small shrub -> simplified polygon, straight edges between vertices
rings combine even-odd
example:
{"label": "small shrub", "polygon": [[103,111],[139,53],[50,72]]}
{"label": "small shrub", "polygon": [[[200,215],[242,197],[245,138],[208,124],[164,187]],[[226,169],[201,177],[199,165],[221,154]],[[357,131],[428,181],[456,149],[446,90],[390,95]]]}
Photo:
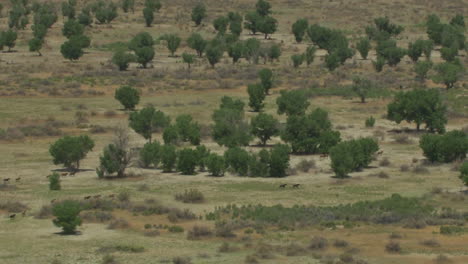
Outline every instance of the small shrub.
{"label": "small shrub", "polygon": [[236,250],[240,249],[236,247],[229,244],[230,243],[224,242],[223,243],[218,249],[218,252],[222,253],[226,253],[238,251]]}
{"label": "small shrub", "polygon": [[422,229],[426,227],[427,225],[425,220],[420,218],[411,218],[407,220],[406,219],[404,226],[405,228],[416,229]]}
{"label": "small shrub", "polygon": [[49,190],[60,190],[61,188],[60,179],[60,175],[58,173],[54,172],[53,174],[48,176],[49,180]]}
{"label": "small shrub", "polygon": [[247,264],[258,264],[259,262],[256,257],[252,255],[247,255],[249,256],[246,256],[244,263]]}
{"label": "small shrub", "polygon": [[395,143],[402,144],[412,144],[413,142],[409,137],[408,135],[395,135],[393,138]]}
{"label": "small shrub", "polygon": [[108,254],[104,256],[102,260],[102,264],[116,264],[118,263],[115,258],[114,256]]}
{"label": "small shrub", "polygon": [[384,158],[379,162],[379,166],[386,167],[390,166],[391,164],[390,160],[386,157]]}
{"label": "small shrub", "polygon": [[402,235],[398,233],[392,232],[389,236],[390,239],[401,239],[402,237]]}
{"label": "small shrub", "polygon": [[192,263],[190,258],[188,257],[175,257],[172,259],[172,263],[175,264],[190,264]]}
{"label": "small shrub", "polygon": [[228,238],[237,236],[232,232],[234,228],[232,225],[224,221],[217,221],[215,225],[215,230],[216,236],[221,237]]}
{"label": "small shrub", "polygon": [[407,165],[405,164],[400,166],[400,171],[402,172],[406,172],[410,170],[410,167]]}
{"label": "small shrub", "polygon": [[429,170],[423,166],[421,165],[417,165],[419,166],[414,167],[412,171],[413,173],[418,174],[429,174]]}
{"label": "small shrub", "polygon": [[175,199],[179,201],[181,201],[185,203],[200,203],[204,202],[204,195],[199,190],[195,189],[188,189],[190,190],[185,190],[184,193],[180,193],[175,195]]}
{"label": "small shrub", "polygon": [[296,165],[296,169],[301,171],[302,172],[306,173],[307,172],[311,169],[315,168],[316,166],[315,161],[313,160],[307,160],[303,159]]}
{"label": "small shrub", "polygon": [[260,258],[263,259],[270,259],[274,258],[273,251],[274,253],[274,250],[272,246],[267,244],[260,244],[256,250],[255,255]]}
{"label": "small shrub", "polygon": [[385,247],[386,251],[390,253],[401,253],[401,247],[399,243],[394,241],[391,241],[387,243]]}
{"label": "small shrub", "polygon": [[349,243],[347,241],[339,239],[335,240],[335,241],[333,245],[337,248],[344,248],[349,246]]}
{"label": "small shrub", "polygon": [[171,225],[168,229],[169,232],[174,233],[180,233],[184,232],[184,228],[180,226],[174,225],[172,227]]}
{"label": "small shrub", "polygon": [[187,237],[188,240],[198,240],[205,237],[209,237],[213,235],[213,234],[212,230],[209,227],[196,225],[188,232]]}
{"label": "small shrub", "polygon": [[[45,219],[50,217],[51,215],[52,217],[52,206],[50,205],[45,205],[43,206],[42,206],[38,213],[35,216],[36,219]],[[1,208],[1,204],[0,206]]]}
{"label": "small shrub", "polygon": [[117,198],[120,202],[128,202],[130,199],[130,194],[128,190],[123,190],[118,193]]}
{"label": "small shrub", "polygon": [[295,243],[292,243],[286,246],[286,256],[298,256],[303,255],[306,253],[306,249],[303,247]]}
{"label": "small shrub", "polygon": [[109,229],[124,229],[129,227],[129,223],[125,219],[119,218],[110,222],[108,226],[106,227]]}
{"label": "small shrub", "polygon": [[365,120],[365,127],[371,128],[369,127],[374,127],[375,123],[375,118],[371,116]]}
{"label": "small shrub", "polygon": [[345,253],[341,255],[340,254],[339,258],[341,262],[346,263],[354,263],[354,259],[352,255],[347,253]]}
{"label": "small shrub", "polygon": [[437,240],[433,239],[427,239],[429,240],[425,240],[421,242],[421,246],[422,245],[429,247],[440,247],[440,243]]}
{"label": "small shrub", "polygon": [[452,263],[452,259],[451,261],[447,256],[440,254],[442,255],[438,255],[434,260],[434,263],[437,264],[448,264]]}
{"label": "small shrub", "polygon": [[464,232],[464,228],[460,226],[441,226],[440,229],[440,234],[447,235],[454,235],[459,234]]}
{"label": "small shrub", "polygon": [[160,232],[157,230],[148,230],[150,231],[145,231],[144,234],[144,236],[151,237],[155,237],[160,235]]}
{"label": "small shrub", "polygon": [[314,250],[322,250],[326,248],[327,248],[328,244],[327,238],[319,237],[315,236],[311,241],[309,245],[309,249]]}

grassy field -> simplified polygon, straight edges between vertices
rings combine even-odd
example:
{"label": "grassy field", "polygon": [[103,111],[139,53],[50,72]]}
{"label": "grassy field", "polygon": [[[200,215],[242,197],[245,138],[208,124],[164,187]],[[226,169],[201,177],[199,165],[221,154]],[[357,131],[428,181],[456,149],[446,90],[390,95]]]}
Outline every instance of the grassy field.
{"label": "grassy field", "polygon": [[[12,178],[12,183],[0,186],[0,263],[102,263],[105,256],[114,256],[116,263],[172,263],[174,257],[189,257],[192,263],[255,263],[290,263],[370,263],[383,264],[400,263],[421,264],[468,263],[467,196],[458,177],[457,163],[428,165],[419,147],[419,137],[423,134],[414,131],[414,124],[397,124],[385,119],[387,105],[394,93],[422,85],[414,78],[413,65],[407,57],[396,67],[375,73],[370,60],[361,60],[357,55],[331,74],[323,66],[324,51],[320,49],[313,65],[292,69],[290,55],[306,50],[308,43],[296,44],[289,28],[298,17],[306,17],[310,22],[344,30],[352,43],[360,37],[373,18],[386,15],[394,22],[406,27],[397,44],[403,47],[417,38],[426,38],[424,20],[428,14],[437,13],[445,22],[455,13],[468,13],[468,2],[464,0],[441,1],[367,0],[346,1],[300,0],[272,0],[273,16],[279,20],[279,30],[268,41],[281,44],[283,53],[279,62],[255,65],[244,61],[234,66],[226,55],[214,70],[203,60],[198,60],[189,72],[179,55],[189,50],[184,40],[196,30],[209,39],[215,35],[211,23],[216,17],[234,9],[242,13],[254,8],[255,0],[207,0],[208,16],[202,27],[197,28],[189,21],[193,0],[164,1],[152,28],[146,28],[141,13],[144,1],[137,1],[135,13],[122,13],[109,25],[94,25],[85,31],[92,39],[92,46],[78,62],[65,61],[58,50],[65,39],[61,32],[63,18],[59,14],[59,20],[48,33],[41,58],[28,51],[27,43],[32,35],[30,27],[19,32],[15,52],[1,52],[0,57],[0,128],[9,132],[11,137],[0,141],[0,178]],[[352,173],[350,178],[342,180],[334,178],[329,159],[314,155],[291,155],[289,176],[285,178],[259,178],[241,177],[228,173],[223,177],[210,177],[206,171],[190,176],[134,166],[128,170],[131,177],[113,180],[100,180],[95,172],[103,148],[112,141],[114,126],[127,125],[128,115],[113,97],[114,90],[122,85],[131,85],[143,92],[139,108],[150,104],[174,118],[181,114],[188,114],[205,127],[210,127],[212,113],[218,106],[221,98],[226,95],[248,101],[246,86],[257,81],[257,71],[265,66],[276,72],[275,87],[265,101],[265,112],[276,116],[283,123],[287,118],[277,115],[276,99],[282,89],[305,89],[309,95],[310,111],[318,107],[327,110],[335,129],[339,130],[344,140],[368,136],[376,137],[383,152],[363,171]],[[204,226],[217,231],[216,223],[206,219],[206,215],[227,204],[272,206],[279,204],[288,207],[299,205],[322,207],[385,199],[396,193],[409,197],[417,197],[440,212],[447,206],[465,216],[456,224],[464,224],[460,232],[452,235],[440,234],[441,222],[416,228],[404,223],[382,224],[358,221],[349,226],[339,223],[272,225],[253,223],[233,228],[234,237],[210,236],[196,240],[187,239],[188,233],[196,226]],[[165,45],[155,45],[156,55],[151,69],[140,69],[133,63],[127,72],[119,72],[110,62],[112,52],[140,31],[149,31],[154,38],[166,33],[177,33],[183,40],[176,57],[170,57]],[[101,198],[115,207],[108,211],[97,208],[83,213],[101,213],[113,219],[86,217],[78,235],[65,236],[52,224],[52,215],[42,212],[54,201],[69,199],[83,200],[85,196],[120,194],[129,194],[129,202]],[[62,191],[49,191],[47,175],[62,167],[54,165],[48,152],[50,144],[65,134],[74,135],[89,134],[97,144],[81,163],[82,171],[73,176],[62,177]],[[428,79],[424,86],[440,89],[449,108],[447,130],[466,129],[468,122],[467,76],[463,76],[455,88],[448,91]],[[381,88],[364,105],[350,91],[349,86],[354,75],[363,75],[375,82]],[[161,206],[171,211],[189,209],[196,218],[170,221],[170,213],[150,214],[137,210],[139,206]],[[195,188],[204,193],[205,203],[186,204],[174,199],[174,195]],[[44,133],[23,136],[19,131],[25,127],[42,125],[55,128],[56,134]],[[214,152],[222,154],[225,149],[206,137],[201,142]],[[314,237],[323,237],[328,241],[326,248],[314,249],[311,244]],[[146,141],[131,130],[131,147],[141,147]],[[402,250],[391,253],[385,248],[390,241],[398,242]],[[0,17],[0,31],[6,29],[8,21],[5,8]],[[298,169],[298,164],[304,160],[314,162],[307,172]],[[363,121],[370,116],[377,118],[374,128],[366,128]],[[87,117],[85,123],[78,126],[76,116],[79,111]],[[462,51],[459,58],[466,67],[468,60],[467,51]],[[431,59],[436,63],[441,62],[440,52],[434,51]],[[256,152],[261,149],[253,140],[247,150]],[[23,215],[19,205],[4,206],[16,202],[25,205],[27,209]],[[183,227],[183,232],[169,232],[171,226]],[[229,250],[219,250],[226,241],[230,246]],[[241,39],[251,37],[245,29]],[[291,184],[302,184],[298,189],[290,188]],[[117,220],[126,225],[112,227]],[[247,120],[256,114],[246,111]],[[93,130],[97,125],[104,131],[98,133]],[[285,183],[290,186],[282,190],[278,186]],[[156,133],[155,139],[161,141],[161,133]],[[18,213],[13,220],[8,217],[13,213]],[[347,241],[346,246],[340,245],[339,240]],[[278,136],[271,143],[281,142]]]}

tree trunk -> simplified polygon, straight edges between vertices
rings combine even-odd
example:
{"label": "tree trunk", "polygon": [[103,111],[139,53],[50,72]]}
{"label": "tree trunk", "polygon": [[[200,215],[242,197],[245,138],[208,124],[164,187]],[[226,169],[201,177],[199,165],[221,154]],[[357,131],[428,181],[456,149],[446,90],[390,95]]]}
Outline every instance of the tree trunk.
{"label": "tree trunk", "polygon": [[417,123],[417,128],[416,126],[418,132],[419,130],[420,132],[420,123]]}
{"label": "tree trunk", "polygon": [[363,95],[361,98],[361,103],[365,103],[365,97]]}

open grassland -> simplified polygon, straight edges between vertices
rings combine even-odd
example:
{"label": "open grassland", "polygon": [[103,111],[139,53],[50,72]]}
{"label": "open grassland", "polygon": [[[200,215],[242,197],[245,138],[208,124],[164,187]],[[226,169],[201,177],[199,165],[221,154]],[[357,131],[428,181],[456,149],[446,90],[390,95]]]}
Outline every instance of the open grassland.
{"label": "open grassland", "polygon": [[[31,29],[20,31],[14,53],[0,53],[0,128],[12,131],[8,139],[0,140],[0,176],[13,179],[8,185],[0,185],[0,263],[103,263],[103,257],[110,254],[120,263],[171,263],[174,257],[189,257],[193,263],[256,263],[309,263],[372,263],[383,264],[400,263],[421,264],[468,263],[467,195],[462,190],[456,163],[431,165],[426,161],[418,144],[421,133],[414,132],[414,124],[396,124],[385,119],[388,103],[397,91],[420,86],[408,57],[397,66],[376,74],[370,60],[362,60],[356,56],[331,74],[323,66],[325,51],[319,50],[315,62],[309,67],[291,68],[290,55],[306,50],[308,43],[296,44],[289,28],[297,18],[306,17],[311,22],[342,29],[353,42],[361,36],[374,17],[387,15],[396,23],[406,28],[397,43],[404,48],[410,41],[425,37],[424,17],[437,12],[445,22],[456,13],[468,14],[468,2],[464,0],[439,1],[369,0],[343,1],[303,0],[272,0],[273,16],[278,19],[279,28],[269,41],[281,44],[283,54],[279,62],[256,65],[244,61],[234,66],[226,55],[214,70],[203,60],[197,61],[190,72],[180,56],[170,57],[165,45],[157,45],[153,68],[140,70],[135,62],[127,72],[119,72],[110,62],[112,52],[130,40],[137,32],[147,31],[156,38],[166,33],[177,33],[184,40],[196,30],[209,39],[215,35],[210,21],[232,10],[243,12],[254,8],[255,1],[206,1],[208,16],[202,27],[196,28],[189,22],[193,0],[164,1],[152,28],[145,28],[141,12],[144,3],[138,0],[135,13],[122,14],[109,25],[95,25],[85,31],[92,39],[92,45],[78,62],[66,62],[58,50],[65,39],[60,32],[64,22],[61,17],[48,33],[41,57],[27,51],[27,42],[31,37]],[[329,158],[316,155],[291,155],[289,176],[285,178],[248,178],[228,173],[223,177],[210,177],[206,171],[190,176],[133,166],[127,178],[111,180],[98,179],[95,171],[103,148],[112,141],[114,126],[128,124],[128,114],[113,97],[115,89],[128,83],[143,92],[139,108],[150,104],[174,118],[181,114],[189,114],[207,129],[212,122],[211,116],[223,96],[227,95],[247,101],[246,85],[257,81],[257,71],[264,67],[271,68],[276,74],[275,87],[265,101],[265,112],[274,115],[284,124],[286,117],[277,115],[276,99],[282,89],[304,89],[308,91],[310,110],[320,107],[327,110],[335,129],[339,130],[343,140],[368,136],[376,137],[383,152],[365,170],[352,173],[350,178],[339,180],[333,177]],[[205,226],[214,232],[216,224],[205,216],[231,203],[238,205],[328,206],[386,199],[395,193],[408,197],[416,197],[440,211],[445,207],[455,209],[466,218],[453,223],[449,221],[420,226],[416,219],[393,224],[356,221],[349,227],[341,221],[327,221],[312,225],[305,223],[274,225],[258,223],[242,223],[232,229],[235,236],[223,237],[214,234],[190,241],[187,234],[196,226]],[[74,135],[89,134],[97,144],[81,163],[82,170],[74,176],[62,177],[62,191],[49,191],[47,175],[61,167],[52,164],[48,151],[50,144],[65,134]],[[50,213],[44,212],[52,202],[74,199],[84,202],[84,196],[103,196],[91,199],[95,206],[82,214],[97,212],[101,217],[85,215],[80,235],[63,236],[52,223]],[[467,77],[463,75],[456,87],[442,93],[449,110],[447,130],[466,129],[468,122]],[[362,105],[350,90],[353,75],[363,74],[382,88]],[[186,204],[174,199],[174,195],[194,188],[204,193],[204,203]],[[201,142],[214,152],[221,154],[226,150],[206,135]],[[170,214],[189,208],[194,217],[171,219]],[[146,140],[131,131],[131,147],[142,147]],[[440,227],[461,225],[461,230],[450,235],[442,234]],[[311,246],[314,236],[326,239],[326,247]],[[366,128],[363,121],[370,116],[377,118],[374,128]],[[1,207],[14,201],[28,207],[23,216],[18,206]],[[385,249],[390,241],[398,243],[402,249],[393,252]],[[304,160],[314,162],[306,172],[297,167]],[[4,9],[0,22],[0,30],[4,30],[8,22]],[[247,149],[257,153],[261,148],[253,141]],[[428,80],[424,85],[442,90],[442,86]],[[190,50],[183,40],[177,55]],[[435,63],[442,61],[437,50],[431,56]],[[129,202],[122,198],[104,198],[128,193]],[[467,66],[466,51],[461,51],[460,60]],[[48,128],[27,134],[31,126]],[[183,232],[169,231],[172,226],[183,227]],[[164,213],[149,212],[151,208],[164,208]],[[85,115],[86,121],[79,123],[77,116]],[[244,29],[241,39],[251,38]],[[256,115],[246,111],[247,120]],[[230,248],[219,249],[226,241]],[[279,188],[279,184],[288,184],[287,189]],[[13,220],[8,218],[12,213],[18,214]],[[292,188],[291,184],[300,184],[300,188]],[[154,139],[161,141],[161,132]],[[375,59],[375,53],[371,51],[370,58]],[[278,137],[270,143],[281,142]]]}

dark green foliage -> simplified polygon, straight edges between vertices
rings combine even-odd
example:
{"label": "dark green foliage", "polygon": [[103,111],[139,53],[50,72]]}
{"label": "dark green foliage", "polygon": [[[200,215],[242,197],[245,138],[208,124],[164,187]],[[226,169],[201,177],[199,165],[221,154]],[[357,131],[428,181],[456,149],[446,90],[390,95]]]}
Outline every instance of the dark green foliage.
{"label": "dark green foliage", "polygon": [[171,56],[174,56],[174,54],[180,45],[181,39],[180,37],[175,34],[167,34],[165,35],[164,35],[159,39],[167,41],[166,42],[167,47],[171,53]]}
{"label": "dark green foliage", "polygon": [[162,5],[160,1],[158,0],[145,0],[145,4],[144,4],[146,8],[149,8],[154,11],[159,11],[162,7]]}
{"label": "dark green foliage", "polygon": [[308,46],[304,54],[304,56],[307,66],[311,66],[309,65],[312,64],[315,58],[316,48],[313,46]]}
{"label": "dark green foliage", "polygon": [[248,172],[249,168],[249,163],[250,157],[249,153],[245,150],[239,147],[232,147],[234,148],[229,148],[224,154],[224,158],[227,166],[234,172],[238,174],[240,176],[246,176]]}
{"label": "dark green foliage", "polygon": [[269,90],[272,88],[273,84],[273,73],[270,69],[266,68],[262,68],[258,73],[259,77],[261,81],[261,84],[263,88],[266,95],[269,94]]}
{"label": "dark green foliage", "polygon": [[189,142],[194,145],[199,145],[200,143],[200,126],[198,123],[194,121],[191,115],[185,114],[184,115],[180,115],[176,118],[176,122],[175,126],[177,130],[177,132],[181,140],[185,142]]}
{"label": "dark green foliage", "polygon": [[324,110],[318,108],[308,115],[292,115],[288,117],[285,128],[281,137],[286,142],[291,143],[292,153],[301,153],[305,154],[318,153],[328,153],[330,148],[336,145],[340,140],[340,133],[332,130],[332,124],[328,117],[328,113]]}
{"label": "dark green foliage", "polygon": [[93,23],[93,19],[90,13],[88,12],[83,11],[78,15],[77,19],[80,24],[84,26],[89,26]]}
{"label": "dark green foliage", "polygon": [[460,79],[462,74],[464,73],[464,69],[460,62],[458,61],[453,62],[455,63],[449,62],[447,62],[436,65],[435,68],[437,75],[434,76],[433,79],[436,83],[441,83],[445,84],[447,89],[453,88],[456,82]]}
{"label": "dark green foliage", "polygon": [[49,28],[56,22],[58,18],[54,7],[52,3],[44,3],[42,4],[37,6],[37,9],[35,10],[34,19],[34,23],[35,25],[39,25],[39,24],[43,25],[47,28]]}
{"label": "dark green foliage", "polygon": [[127,147],[126,142],[122,142],[116,141],[117,142],[107,145],[104,149],[103,154],[100,158],[100,164],[96,171],[99,178],[103,178],[108,177],[115,173],[116,173],[118,178],[124,177],[126,168],[129,166],[131,159],[130,153]]}
{"label": "dark green foliage", "polygon": [[152,166],[155,168],[157,168],[159,164],[160,160],[160,154],[161,146],[159,142],[155,141],[151,143],[146,143],[140,151],[139,156],[140,154],[140,157],[141,165],[145,168]]}
{"label": "dark green foliage", "polygon": [[193,22],[198,26],[200,25],[202,21],[206,16],[206,10],[205,5],[201,2],[200,2],[196,4],[196,5],[192,10],[191,17]]}
{"label": "dark green foliage", "polygon": [[28,43],[29,47],[29,51],[34,52],[38,52],[39,56],[43,56],[42,55],[40,51],[42,47],[43,44],[43,40],[35,38],[32,38]]}
{"label": "dark green foliage", "polygon": [[80,226],[82,222],[79,216],[82,209],[80,203],[76,201],[72,200],[67,200],[57,203],[53,206],[52,211],[55,218],[53,221],[54,225],[63,229],[63,234],[74,234],[77,226]]}
{"label": "dark green foliage", "polygon": [[229,46],[228,49],[228,54],[232,59],[233,64],[237,63],[244,53],[244,43],[241,41],[237,41]]}
{"label": "dark green foliage", "polygon": [[187,190],[184,190],[184,193],[178,193],[175,195],[175,199],[179,201],[181,201],[185,203],[200,203],[204,202],[205,199],[203,193],[196,189],[191,189]]}
{"label": "dark green foliage", "polygon": [[275,59],[278,61],[282,53],[281,50],[280,46],[278,44],[275,44],[271,45],[268,51],[268,57],[272,63]]}
{"label": "dark green foliage", "polygon": [[122,10],[126,13],[127,13],[131,10],[134,11],[134,7],[135,1],[133,0],[122,0]]}
{"label": "dark green foliage", "polygon": [[307,19],[298,19],[292,26],[292,31],[295,37],[295,39],[297,43],[301,43],[303,40],[303,39],[308,27],[308,23]]}
{"label": "dark green foliage", "polygon": [[208,43],[208,44],[205,51],[206,51],[206,56],[208,61],[212,67],[213,69],[217,63],[220,62],[221,59],[223,55],[224,51],[222,46],[214,40],[213,40]]}
{"label": "dark green foliage", "polygon": [[170,122],[170,118],[160,111],[151,106],[141,109],[140,111],[132,112],[129,117],[129,126],[137,133],[141,135],[150,142],[152,138],[152,134],[156,129],[160,129],[164,128],[168,126]]}
{"label": "dark green foliage", "polygon": [[385,64],[385,59],[383,57],[379,56],[377,56],[377,60],[376,61],[372,61],[373,66],[376,71],[376,72],[380,72],[382,71]]}
{"label": "dark green foliage", "polygon": [[140,48],[147,47],[151,47],[154,45],[154,41],[151,35],[147,32],[140,32],[142,33],[138,33],[129,43],[129,49],[135,51],[139,49]]}
{"label": "dark green foliage", "polygon": [[84,26],[73,19],[70,19],[65,22],[62,30],[62,34],[66,37],[69,38],[76,35],[83,35],[84,31]]}
{"label": "dark green foliage", "polygon": [[60,179],[60,175],[58,173],[54,172],[54,173],[48,176],[49,180],[49,190],[61,190]]}
{"label": "dark green foliage", "polygon": [[445,47],[450,47],[454,45],[459,49],[464,49],[465,47],[466,38],[464,32],[464,26],[458,25],[463,21],[456,17],[452,19],[453,23],[447,24],[442,23],[439,17],[435,15],[429,15],[426,21],[427,33],[429,37],[435,44],[444,46]]}
{"label": "dark green foliage", "polygon": [[251,132],[255,137],[259,138],[260,141],[262,145],[266,145],[266,143],[271,137],[279,135],[279,122],[271,115],[263,113],[261,113],[251,119]]}
{"label": "dark green foliage", "polygon": [[68,40],[61,45],[61,49],[60,50],[63,57],[70,60],[71,61],[78,60],[84,53],[80,43],[76,41],[74,41]]}
{"label": "dark green foliage", "polygon": [[91,42],[90,38],[84,35],[74,35],[69,38],[70,43],[71,42],[74,42],[78,44],[82,49],[87,48],[90,46]]}
{"label": "dark green foliage", "polygon": [[198,166],[200,171],[205,171],[206,163],[206,161],[208,157],[211,153],[209,149],[205,146],[203,145],[199,145],[195,148],[197,155],[197,166]]}
{"label": "dark green foliage", "polygon": [[45,36],[47,33],[47,27],[45,25],[41,24],[36,24],[32,26],[32,29],[34,38],[38,39],[43,40]]}
{"label": "dark green foliage", "polygon": [[360,54],[363,59],[367,59],[368,54],[370,49],[371,49],[371,44],[369,39],[367,38],[361,38],[357,44],[356,45],[356,49],[358,50]]}
{"label": "dark green foliage", "polygon": [[137,49],[135,52],[136,57],[136,61],[142,65],[144,69],[145,68],[146,68],[148,63],[149,63],[153,60],[155,53],[154,48],[152,47],[144,47]]}
{"label": "dark green foliage", "polygon": [[[307,33],[312,42],[320,48],[327,50],[328,54],[327,58],[329,58],[329,63],[326,62],[327,66],[330,70],[334,70],[339,64],[343,64],[347,59],[352,57],[354,53],[349,47],[349,42],[345,35],[342,32],[324,27],[317,24],[309,26]],[[337,65],[335,67],[328,67],[328,65],[333,66]]]}
{"label": "dark green foliage", "polygon": [[387,106],[387,118],[392,121],[399,123],[404,120],[410,123],[412,122],[416,123],[418,132],[421,124],[425,123],[427,128],[431,131],[436,131],[442,134],[445,130],[445,124],[447,123],[446,114],[446,107],[443,103],[439,92],[435,89],[425,90],[418,89],[410,91],[397,93],[392,103]]}
{"label": "dark green foliage", "polygon": [[117,89],[116,89],[114,98],[120,102],[124,107],[127,110],[133,110],[135,107],[139,102],[140,98],[140,94],[138,90],[130,86],[123,86]]}
{"label": "dark green foliage", "polygon": [[432,67],[433,65],[431,61],[419,61],[415,64],[414,69],[415,73],[416,71],[417,78],[423,82],[427,77],[427,75],[429,71]]}
{"label": "dark green foliage", "polygon": [[255,35],[259,30],[258,28],[260,23],[261,23],[262,17],[257,12],[253,11],[246,13],[245,18],[244,27],[249,30],[251,31],[251,33]]}
{"label": "dark green foliage", "polygon": [[458,14],[452,18],[450,22],[450,25],[458,26],[464,28],[465,28],[465,25],[464,16],[460,14]]}
{"label": "dark green foliage", "polygon": [[417,40],[413,43],[410,42],[408,45],[408,55],[412,60],[413,62],[417,62],[420,57],[423,53],[423,52],[425,45],[427,45],[425,41],[423,40]]}
{"label": "dark green foliage", "polygon": [[102,24],[106,23],[108,24],[112,22],[118,15],[117,11],[117,7],[113,2],[109,2],[107,5],[105,1],[102,1],[98,3],[100,3],[93,12],[95,13],[95,17],[98,22],[98,23]]}
{"label": "dark green foliage", "polygon": [[340,63],[340,58],[338,54],[339,53],[334,52],[333,53],[326,55],[325,60],[325,65],[329,71],[333,71],[337,68],[339,67]]}
{"label": "dark green foliage", "polygon": [[420,146],[423,151],[424,155],[429,161],[434,162],[451,162],[457,160],[463,160],[468,152],[468,135],[462,131],[454,130],[441,135],[427,134],[422,136],[420,142]]}
{"label": "dark green foliage", "polygon": [[259,40],[255,38],[248,38],[244,43],[244,58],[248,60],[250,62],[252,62],[257,65],[259,56],[261,45],[261,44]]}
{"label": "dark green foliage", "polygon": [[304,55],[302,54],[294,54],[291,56],[291,60],[293,63],[294,68],[298,68],[303,63],[304,59]]}
{"label": "dark green foliage", "polygon": [[248,87],[247,91],[249,95],[249,106],[251,107],[254,112],[258,112],[262,110],[264,106],[263,102],[265,98],[265,91],[262,85],[260,84],[249,84]]}
{"label": "dark green foliage", "polygon": [[374,127],[375,122],[375,118],[372,116],[371,116],[365,120],[365,126],[368,127]]}
{"label": "dark green foliage", "polygon": [[174,168],[176,164],[177,158],[177,154],[175,146],[171,145],[162,145],[160,149],[160,153],[161,161],[163,172],[171,172]]}
{"label": "dark green foliage", "polygon": [[226,96],[221,99],[221,104],[219,109],[215,110],[212,117],[214,122],[213,131],[213,139],[220,145],[229,147],[240,146],[247,146],[251,139],[249,127],[244,118],[244,104],[241,100],[236,100]]}
{"label": "dark green foliage", "polygon": [[266,16],[270,14],[271,14],[271,5],[268,1],[264,0],[258,0],[256,4],[256,12],[261,16]]}
{"label": "dark green foliage", "polygon": [[290,161],[289,154],[290,150],[289,146],[282,144],[278,144],[274,146],[270,152],[269,163],[269,176],[272,177],[285,177],[286,175],[286,171],[289,167],[289,159]]}
{"label": "dark green foliage", "polygon": [[205,162],[207,167],[208,172],[213,176],[219,177],[224,176],[224,175],[226,168],[226,163],[224,157],[214,153],[210,153],[206,158]]}
{"label": "dark green foliage", "polygon": [[365,103],[365,100],[367,96],[371,89],[373,89],[373,83],[369,80],[358,76],[353,78],[353,82],[352,89],[360,98],[361,99],[361,103]]}
{"label": "dark green foliage", "polygon": [[289,91],[283,90],[280,92],[281,96],[277,98],[276,102],[278,106],[277,114],[285,114],[289,116],[296,115],[303,115],[307,109],[310,104],[306,95],[303,90],[293,90]]}
{"label": "dark green foliage", "polygon": [[174,145],[179,143],[179,133],[177,127],[174,125],[169,125],[164,129],[162,137],[165,144],[174,144]]}
{"label": "dark green foliage", "polygon": [[122,49],[119,49],[113,54],[112,61],[115,65],[117,65],[120,71],[124,71],[128,69],[130,63],[135,61],[136,59],[134,55],[129,53]]}
{"label": "dark green foliage", "polygon": [[178,153],[177,166],[177,170],[181,172],[184,175],[191,175],[195,174],[195,169],[198,163],[198,155],[196,151],[191,149],[186,148],[181,150]]}
{"label": "dark green foliage", "polygon": [[399,26],[391,23],[388,17],[382,17],[378,18],[374,18],[374,26],[372,26],[366,27],[366,33],[369,38],[369,39],[377,41],[383,41],[395,36],[399,35],[404,29],[402,26]]}
{"label": "dark green foliage", "polygon": [[455,46],[457,45],[454,45],[450,47],[442,47],[440,51],[441,52],[441,56],[445,61],[450,62],[454,62],[458,53],[458,48]]}
{"label": "dark green foliage", "polygon": [[216,30],[218,31],[218,35],[224,35],[227,29],[229,23],[229,19],[228,18],[224,16],[220,16],[213,21],[213,25],[215,29]]}
{"label": "dark green foliage", "polygon": [[187,39],[188,46],[196,51],[199,57],[202,57],[203,53],[205,50],[207,45],[207,41],[203,39],[203,38],[200,34],[196,33],[194,33]]}
{"label": "dark green foliage", "polygon": [[74,19],[75,17],[75,7],[70,4],[71,3],[66,2],[62,2],[62,13],[63,17],[68,17],[68,19]]}
{"label": "dark green foliage", "polygon": [[264,34],[264,38],[267,39],[269,34],[270,35],[273,34],[275,31],[276,33],[278,21],[275,18],[268,16],[264,17],[259,21],[259,22],[257,26],[258,31]]}
{"label": "dark green foliage", "polygon": [[392,40],[384,40],[386,41],[382,41],[378,42],[376,50],[377,51],[377,55],[381,57],[391,66],[396,66],[406,54],[407,52],[406,50],[398,47],[397,48],[396,41]]}
{"label": "dark green foliage", "polygon": [[149,8],[150,7],[145,7],[142,12],[143,12],[143,16],[145,21],[145,23],[147,27],[151,27],[152,22],[153,24],[154,17],[154,13],[153,9]]}
{"label": "dark green foliage", "polygon": [[459,177],[462,181],[465,186],[468,186],[468,161],[464,161],[460,168],[460,173]]}
{"label": "dark green foliage", "polygon": [[58,164],[62,164],[66,167],[70,169],[79,169],[80,161],[87,156],[85,155],[94,148],[94,141],[86,135],[82,136],[73,137],[71,136],[65,136],[59,139],[50,146],[49,152],[53,158],[53,163],[57,165]]}
{"label": "dark green foliage", "polygon": [[195,56],[191,54],[183,52],[185,53],[182,54],[182,58],[185,64],[186,63],[187,63],[189,70],[191,66],[191,64],[193,64],[195,60]]}
{"label": "dark green foliage", "polygon": [[242,28],[243,18],[239,13],[229,12],[228,16],[229,20],[229,29],[232,34],[238,37],[240,36],[242,32]]}
{"label": "dark green foliage", "polygon": [[1,33],[0,40],[1,44],[0,44],[3,48],[3,44],[4,45],[8,47],[8,49],[9,53],[14,46],[15,48],[17,36],[17,32],[14,31],[10,29],[9,30],[2,32]]}
{"label": "dark green foliage", "polygon": [[338,178],[343,178],[348,176],[348,173],[362,169],[369,165],[372,160],[373,155],[379,150],[378,144],[374,139],[370,138],[361,138],[361,139],[342,142],[331,148],[330,151],[331,166],[333,170]]}

